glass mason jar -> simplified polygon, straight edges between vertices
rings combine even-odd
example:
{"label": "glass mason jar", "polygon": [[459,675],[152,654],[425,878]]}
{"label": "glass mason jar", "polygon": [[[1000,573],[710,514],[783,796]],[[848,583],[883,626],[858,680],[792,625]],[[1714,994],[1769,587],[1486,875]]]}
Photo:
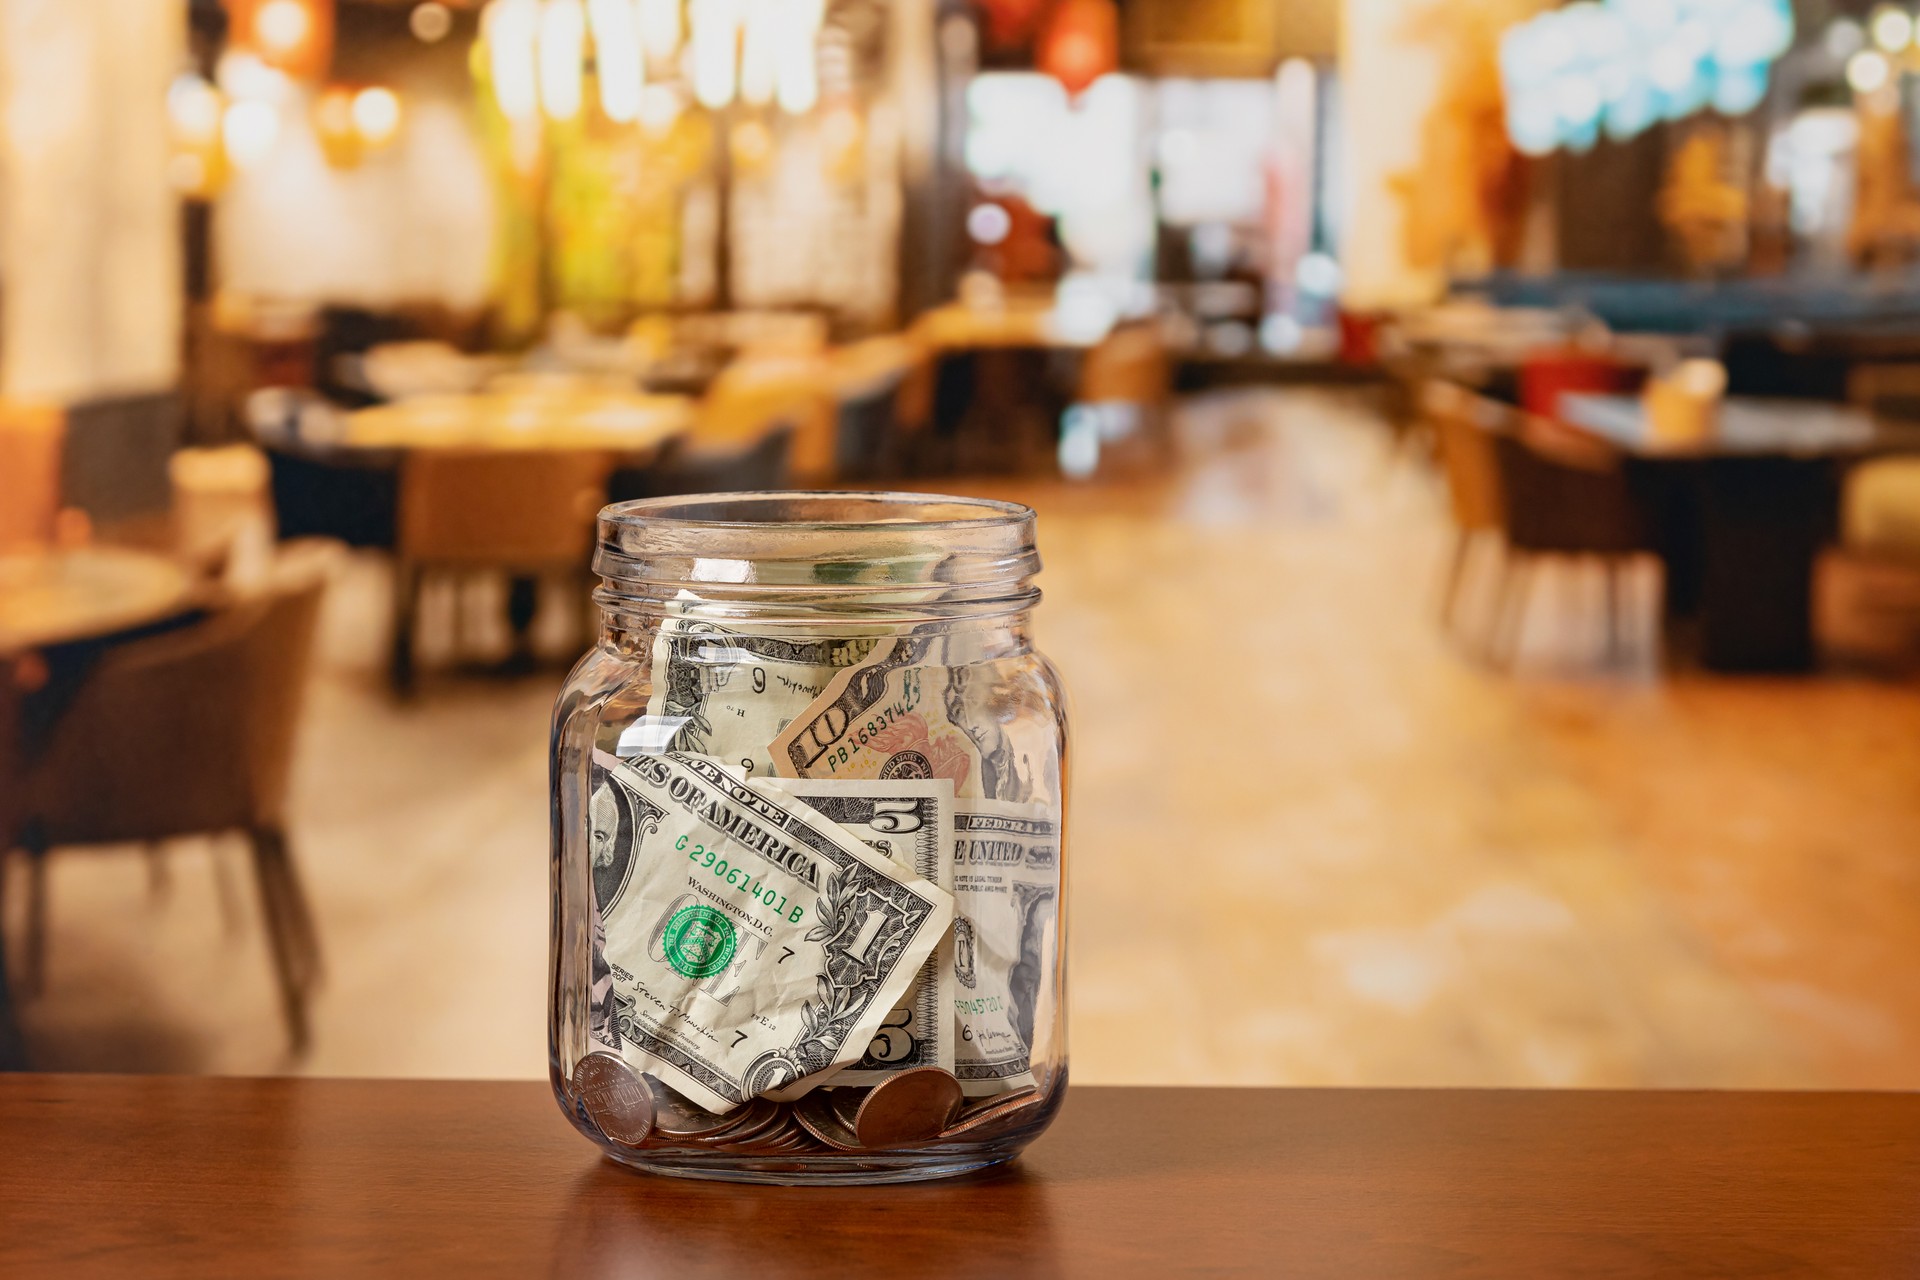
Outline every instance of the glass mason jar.
{"label": "glass mason jar", "polygon": [[1032,510],[1002,503],[904,493],[768,493],[669,498],[608,506],[599,517],[600,637],[559,696],[552,727],[552,975],[549,1067],[555,1096],[576,1127],[620,1163],[663,1174],[778,1183],[907,1181],[956,1174],[1010,1159],[1049,1124],[1066,1087],[1063,876],[1067,739],[1063,689],[1029,636],[1038,564]]}

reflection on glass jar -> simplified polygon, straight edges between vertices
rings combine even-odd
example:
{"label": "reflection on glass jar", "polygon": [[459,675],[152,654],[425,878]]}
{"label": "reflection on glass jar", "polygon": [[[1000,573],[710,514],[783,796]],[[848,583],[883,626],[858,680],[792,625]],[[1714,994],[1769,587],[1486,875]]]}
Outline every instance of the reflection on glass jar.
{"label": "reflection on glass jar", "polygon": [[954,1174],[1011,1158],[1049,1123],[1066,1086],[1063,875],[1067,727],[1061,686],[1029,636],[1038,565],[1032,511],[1008,504],[915,495],[798,493],[663,499],[612,506],[600,516],[601,642],[576,668],[556,707],[552,741],[553,925],[550,1067],[556,1096],[575,1125],[619,1162],[660,1173],[771,1182],[896,1181]]}

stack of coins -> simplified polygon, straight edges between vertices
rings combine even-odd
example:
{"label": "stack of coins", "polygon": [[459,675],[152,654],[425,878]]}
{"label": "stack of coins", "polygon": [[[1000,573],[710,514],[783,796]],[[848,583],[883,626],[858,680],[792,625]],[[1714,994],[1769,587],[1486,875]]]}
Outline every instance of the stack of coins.
{"label": "stack of coins", "polygon": [[883,1150],[946,1140],[981,1141],[1011,1130],[1030,1118],[1046,1095],[1032,1087],[967,1103],[953,1074],[935,1066],[903,1071],[870,1088],[822,1087],[789,1104],[759,1097],[725,1114],[710,1113],[650,1076],[641,1076],[612,1054],[592,1053],[579,1060],[572,1075],[572,1095],[583,1115],[614,1145],[630,1149],[671,1147],[708,1150],[738,1156],[796,1156]]}

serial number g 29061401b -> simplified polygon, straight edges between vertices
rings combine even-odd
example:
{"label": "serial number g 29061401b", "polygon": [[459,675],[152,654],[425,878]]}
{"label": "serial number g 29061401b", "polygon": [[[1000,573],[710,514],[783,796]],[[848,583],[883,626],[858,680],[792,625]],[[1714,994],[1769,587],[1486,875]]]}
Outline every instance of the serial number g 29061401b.
{"label": "serial number g 29061401b", "polygon": [[790,923],[798,923],[804,918],[804,908],[798,905],[789,906],[788,898],[763,882],[755,879],[743,867],[729,865],[727,859],[718,857],[715,851],[698,842],[692,842],[687,835],[681,835],[675,842],[675,849],[687,851],[689,860],[706,869],[711,869],[715,876],[731,886],[745,888],[756,901],[785,916]]}

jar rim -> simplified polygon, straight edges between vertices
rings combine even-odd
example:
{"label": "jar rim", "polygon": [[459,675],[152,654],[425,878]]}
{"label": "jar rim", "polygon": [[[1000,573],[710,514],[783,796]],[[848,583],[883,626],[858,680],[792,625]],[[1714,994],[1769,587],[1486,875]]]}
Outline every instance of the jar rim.
{"label": "jar rim", "polygon": [[[831,490],[795,490],[787,491],[740,491],[706,494],[688,494],[632,500],[605,506],[599,516],[604,526],[730,530],[780,529],[827,532],[867,530],[908,525],[927,530],[976,530],[1015,525],[1035,519],[1033,509],[1022,504],[978,497],[901,491]],[[748,514],[757,508],[777,509],[829,505],[873,509],[872,518],[812,519],[773,515],[758,518]],[[949,513],[934,519],[906,514],[914,509]],[[719,513],[739,511],[732,519]]]}
{"label": "jar rim", "polygon": [[594,567],[604,582],[595,597],[605,609],[640,614],[665,608],[736,608],[755,611],[834,610],[909,620],[1014,611],[1030,607],[1039,597],[1032,580],[1040,568],[1033,509],[1007,501],[894,491],[797,490],[681,495],[610,505],[601,511]]}

